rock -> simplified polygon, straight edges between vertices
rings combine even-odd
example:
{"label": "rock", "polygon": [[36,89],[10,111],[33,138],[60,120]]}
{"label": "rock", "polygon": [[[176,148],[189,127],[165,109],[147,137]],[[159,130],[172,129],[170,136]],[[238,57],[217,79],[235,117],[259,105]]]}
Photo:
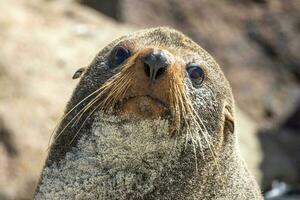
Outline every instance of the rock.
{"label": "rock", "polygon": [[295,134],[298,134],[300,138],[300,101],[299,101],[297,106],[295,110],[292,112],[290,116],[288,116],[286,120],[285,120],[281,126],[283,129],[287,129],[291,130],[295,132]]}
{"label": "rock", "polygon": [[122,13],[123,13],[121,9],[121,0],[104,0],[100,1],[96,0],[76,0],[79,2],[84,5],[91,7],[102,13],[120,21],[122,20]]}
{"label": "rock", "polygon": [[260,140],[261,146],[262,151],[264,156],[261,164],[262,174],[263,174],[262,181],[262,185],[264,190],[269,190],[273,181],[276,180],[283,181],[293,186],[298,186],[300,182],[300,159],[299,155],[300,151],[300,129],[299,125],[300,119],[299,115],[300,111],[300,101],[297,108],[283,123],[281,123],[278,127],[271,129],[260,130],[258,135]]}
{"label": "rock", "polygon": [[5,125],[2,118],[0,118],[0,146],[4,146],[3,147],[5,151],[8,156],[13,157],[17,156],[18,152],[15,145],[13,140],[12,138],[12,134],[10,130],[8,130],[8,129]]}
{"label": "rock", "polygon": [[238,139],[239,145],[241,152],[241,153],[250,171],[255,177],[259,184],[263,183],[262,182],[262,173],[260,167],[261,163],[263,159],[262,148],[260,145],[260,142],[258,136],[257,137],[258,124],[252,120],[249,116],[239,109],[236,109],[236,128]]}
{"label": "rock", "polygon": [[262,189],[265,191],[270,189],[271,185],[274,180],[278,180],[286,182],[290,184],[295,184],[299,183],[300,179],[299,160],[299,155],[300,149],[299,147],[300,137],[295,137],[294,134],[285,130],[262,130],[258,135],[261,144],[261,148],[263,152],[263,159],[261,165],[262,175],[263,173],[262,182]]}

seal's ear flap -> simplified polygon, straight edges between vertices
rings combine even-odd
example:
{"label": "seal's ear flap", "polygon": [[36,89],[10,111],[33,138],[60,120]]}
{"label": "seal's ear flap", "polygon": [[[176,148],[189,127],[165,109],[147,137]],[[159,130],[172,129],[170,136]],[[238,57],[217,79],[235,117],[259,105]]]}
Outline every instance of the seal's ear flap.
{"label": "seal's ear flap", "polygon": [[224,108],[225,119],[224,124],[224,131],[229,131],[230,133],[234,133],[235,126],[234,121],[233,115],[233,111],[230,107],[229,105],[226,105]]}
{"label": "seal's ear flap", "polygon": [[85,72],[87,67],[81,67],[83,68],[79,68],[74,74],[72,78],[72,79],[76,79],[80,77],[81,77],[81,75]]}

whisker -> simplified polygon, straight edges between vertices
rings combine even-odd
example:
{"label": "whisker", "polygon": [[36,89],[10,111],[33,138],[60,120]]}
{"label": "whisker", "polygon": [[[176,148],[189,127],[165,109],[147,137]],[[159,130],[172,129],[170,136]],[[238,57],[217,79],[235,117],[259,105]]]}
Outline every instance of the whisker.
{"label": "whisker", "polygon": [[116,89],[109,93],[101,103],[103,111],[104,110],[106,110],[113,105],[115,105],[116,101],[117,101],[121,98],[120,97],[124,95],[124,93],[128,90],[125,88],[128,88],[130,81],[128,81],[119,86],[119,84],[114,87],[114,88],[116,87],[118,88],[116,91]]}
{"label": "whisker", "polygon": [[74,136],[70,142],[69,145],[71,145],[74,140],[79,133],[82,128],[83,127],[85,123],[89,118],[100,106],[100,104],[94,108],[85,119]]}
{"label": "whisker", "polygon": [[[72,123],[76,117],[78,117],[74,124],[72,125],[75,125],[80,119],[84,113],[88,110],[91,105],[107,92],[108,88],[109,90],[112,84],[113,86],[114,81],[119,79],[115,79],[117,78],[121,75],[118,73],[109,80],[101,87],[90,95],[88,96],[90,96],[95,93],[100,91],[100,93],[90,102],[78,113],[74,116],[71,120],[63,129],[57,136],[55,139],[57,139],[66,128],[69,127],[70,123]],[[118,82],[121,83],[121,81]],[[121,78],[120,80],[122,80]]]}
{"label": "whisker", "polygon": [[[208,145],[208,146],[213,158],[213,160],[217,168],[217,170],[223,182],[224,182],[224,180],[220,169],[220,165],[216,156],[217,156],[215,152],[215,149],[214,148],[210,143],[207,137],[206,136],[210,134],[205,135],[207,134],[202,134],[203,135],[205,140]],[[192,111],[194,112],[194,116],[196,116],[198,120],[195,119],[195,120],[196,123],[200,122],[204,129],[206,133],[209,133],[208,132],[205,126],[200,118],[198,114],[194,109],[192,106]],[[199,127],[201,127],[200,125],[199,123]],[[202,131],[199,132],[203,133]]]}
{"label": "whisker", "polygon": [[73,123],[71,127],[73,127],[79,122],[83,115],[94,103],[100,99],[100,95],[98,94],[97,96],[86,105],[78,112],[82,112],[81,113],[77,118],[75,122]]}
{"label": "whisker", "polygon": [[[194,135],[196,136],[196,141],[198,141],[198,144],[202,153],[203,158],[205,158],[202,146],[201,138],[199,134],[199,132],[201,133],[204,139],[208,146],[209,150],[211,153],[214,161],[216,165],[219,172],[220,174],[219,164],[217,160],[214,147],[210,143],[208,137],[210,137],[206,128],[198,114],[193,107],[192,103],[191,103],[190,99],[186,94],[186,93],[183,88],[181,88],[176,84],[175,83],[176,92],[178,92],[185,103],[179,107],[181,107],[181,109],[180,109],[184,116],[183,117],[185,120],[186,116],[184,115],[188,115],[189,112],[189,117],[191,117],[191,119],[198,128],[199,130],[198,134]],[[192,134],[190,133],[189,132],[189,128],[187,128],[187,131],[189,133],[187,134],[191,134],[191,139],[193,143],[194,141]],[[189,127],[191,125],[187,122],[185,122],[186,126],[187,127]],[[179,101],[180,103],[182,102],[180,101]]]}
{"label": "whisker", "polygon": [[[70,126],[70,125],[76,118],[78,116],[83,112],[85,112],[85,107],[87,106],[84,107],[70,120],[67,124],[57,135],[54,139],[56,141],[64,131],[64,130]],[[93,102],[95,102],[94,99]]]}
{"label": "whisker", "polygon": [[[216,155],[217,156],[215,152],[215,150],[213,146],[209,145],[211,147],[209,147],[213,157],[213,159],[218,170],[220,176],[222,177],[222,174],[220,169],[220,165],[218,161],[218,159],[216,159]],[[200,119],[198,114],[196,114],[196,115],[199,119],[200,122],[204,128],[207,133],[208,133],[208,132],[206,128],[201,119]],[[208,143],[208,139],[206,138],[205,139]],[[223,178],[222,180],[224,181]]]}
{"label": "whisker", "polygon": [[[205,159],[203,148],[201,142],[197,143],[193,136],[192,132],[190,128],[190,124],[187,120],[187,118],[190,112],[189,108],[185,105],[184,101],[184,97],[183,93],[186,91],[183,91],[182,87],[179,87],[177,83],[174,80],[171,84],[171,87],[174,92],[175,93],[171,93],[170,99],[172,106],[172,110],[173,116],[177,116],[177,120],[174,122],[178,121],[181,117],[184,121],[185,126],[186,130],[185,145],[185,149],[187,146],[188,140],[191,140],[193,148],[194,155],[195,161],[195,166],[197,172],[198,170],[198,166],[197,149],[196,147],[198,143],[200,148],[200,149],[203,159]],[[178,124],[177,125],[175,124],[175,128],[179,129]]]}
{"label": "whisker", "polygon": [[[58,130],[59,126],[62,122],[65,119],[80,105],[86,101],[91,97],[96,94],[98,94],[94,98],[87,103],[76,115],[72,117],[68,123],[55,135],[54,140],[55,142],[59,138],[66,129],[73,123],[72,126],[73,128],[77,124],[85,113],[97,102],[103,98],[103,101],[96,107],[105,112],[111,107],[115,105],[117,101],[121,98],[123,98],[130,85],[132,73],[131,67],[135,62],[138,55],[139,54],[135,54],[125,63],[120,71],[110,78],[99,88],[87,96],[70,109],[62,118],[59,124],[57,124],[52,133],[49,140],[48,145],[48,150],[51,145],[49,145],[55,132]],[[86,122],[87,118],[83,122],[80,127]],[[88,116],[92,115],[90,112]]]}
{"label": "whisker", "polygon": [[59,126],[62,121],[76,108],[86,100],[90,97],[96,93],[100,91],[101,88],[100,88],[96,90],[84,98],[74,106],[65,114],[63,116],[60,120],[60,122],[56,125],[51,134],[48,142],[48,147],[49,149],[50,142],[55,132]]}

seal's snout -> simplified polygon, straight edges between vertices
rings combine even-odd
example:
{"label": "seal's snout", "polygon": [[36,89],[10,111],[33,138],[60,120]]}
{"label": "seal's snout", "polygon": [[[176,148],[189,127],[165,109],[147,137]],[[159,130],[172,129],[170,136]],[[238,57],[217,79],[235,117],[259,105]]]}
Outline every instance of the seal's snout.
{"label": "seal's snout", "polygon": [[167,67],[171,64],[171,58],[166,51],[162,50],[152,50],[149,52],[141,58],[141,62],[142,62],[144,66],[144,70],[148,78],[152,81],[156,80],[157,79],[162,76],[165,72]]}
{"label": "seal's snout", "polygon": [[[129,59],[127,63],[123,66],[123,70],[114,78],[114,84],[109,83],[106,85],[113,85],[109,92],[111,96],[116,94],[116,102],[118,102],[116,111],[132,116],[137,116],[140,118],[150,118],[169,117],[171,105],[171,100],[175,98],[173,96],[177,94],[174,87],[181,87],[183,79],[183,66],[176,56],[167,50],[159,48],[145,48],[136,52],[132,59]],[[117,91],[115,93],[111,91]]]}

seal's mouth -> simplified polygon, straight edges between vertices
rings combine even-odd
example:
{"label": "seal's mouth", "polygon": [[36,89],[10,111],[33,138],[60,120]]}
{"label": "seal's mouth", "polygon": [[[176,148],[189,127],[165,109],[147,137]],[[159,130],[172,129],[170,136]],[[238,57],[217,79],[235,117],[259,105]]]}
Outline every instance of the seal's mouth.
{"label": "seal's mouth", "polygon": [[165,118],[169,115],[169,110],[170,110],[167,104],[161,100],[152,96],[148,95],[139,95],[137,96],[132,96],[124,98],[117,106],[119,111],[124,114],[129,116],[142,118],[146,119]]}
{"label": "seal's mouth", "polygon": [[147,98],[151,100],[155,103],[160,105],[166,108],[168,108],[167,104],[161,100],[157,98],[150,95],[139,95],[135,96],[132,96],[124,98],[123,102],[124,100],[124,102],[129,101],[134,99]]}

